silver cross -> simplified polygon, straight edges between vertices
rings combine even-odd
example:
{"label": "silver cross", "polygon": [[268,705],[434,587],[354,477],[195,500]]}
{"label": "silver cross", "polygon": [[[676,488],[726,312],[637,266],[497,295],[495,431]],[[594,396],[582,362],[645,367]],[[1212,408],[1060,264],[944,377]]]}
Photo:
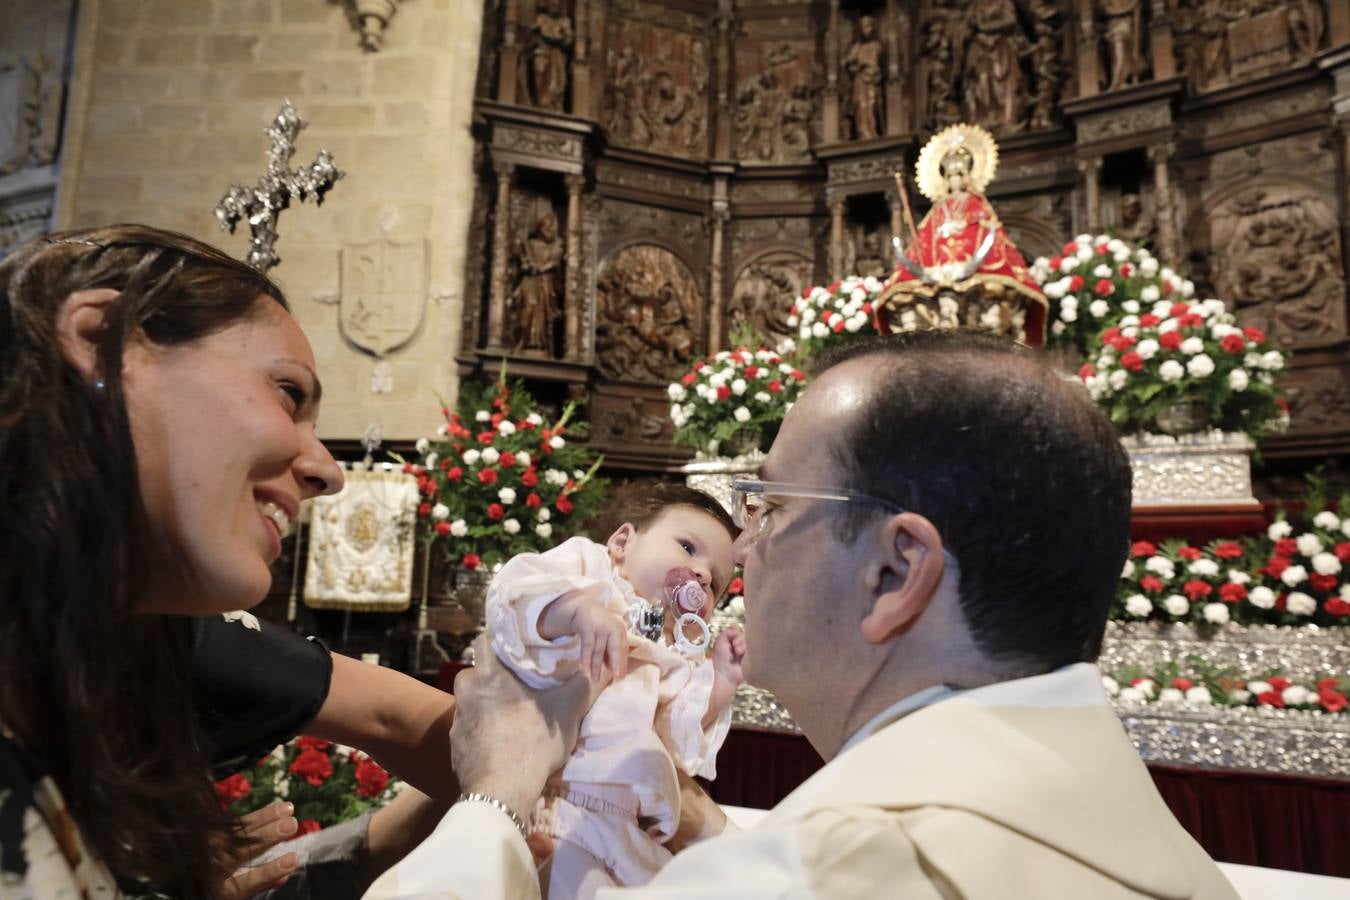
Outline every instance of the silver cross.
{"label": "silver cross", "polygon": [[252,190],[236,183],[231,186],[213,212],[223,229],[233,233],[238,222],[246,217],[251,231],[251,243],[246,262],[263,273],[281,261],[272,249],[277,239],[277,221],[281,211],[288,207],[293,196],[302,202],[312,196],[317,204],[322,202],[323,195],[344,173],[335,166],[332,155],[321,147],[313,163],[298,170],[287,169],[287,165],[295,152],[294,141],[306,124],[288,99],[265,133],[272,139],[266,170]]}

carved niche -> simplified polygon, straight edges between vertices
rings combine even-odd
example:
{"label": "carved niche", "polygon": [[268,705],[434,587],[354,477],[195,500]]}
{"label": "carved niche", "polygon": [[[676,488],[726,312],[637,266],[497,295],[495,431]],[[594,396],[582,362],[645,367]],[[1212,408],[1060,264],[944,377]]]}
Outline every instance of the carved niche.
{"label": "carved niche", "polygon": [[766,252],[749,261],[740,269],[735,278],[728,315],[733,328],[747,322],[756,332],[772,339],[794,336],[794,329],[787,325],[788,310],[794,298],[800,296],[802,291],[814,284],[814,265],[809,253],[792,249],[779,249]]}
{"label": "carved niche", "polygon": [[806,40],[774,40],[761,43],[736,56],[735,128],[737,156],[741,161],[785,164],[811,162],[810,150],[819,135],[820,100],[814,46]]}
{"label": "carved niche", "polygon": [[877,137],[885,132],[885,116],[883,92],[883,45],[878,33],[877,22],[873,16],[864,14],[857,19],[856,35],[850,36],[840,55],[847,86],[847,100],[845,107],[853,138],[863,140]]}
{"label": "carved niche", "polygon": [[1264,329],[1284,347],[1323,345],[1346,334],[1345,285],[1340,232],[1336,212],[1324,199],[1329,193],[1319,185],[1297,179],[1271,176],[1251,179],[1220,191],[1204,203],[1192,221],[1189,233],[1199,239],[1196,254],[1218,296],[1233,304],[1244,322]]}
{"label": "carved niche", "polygon": [[702,292],[689,267],[669,249],[655,244],[631,244],[603,261],[596,282],[597,359],[601,372],[608,378],[644,382],[669,382],[679,377],[698,344],[699,314],[705,304]]}
{"label": "carved niche", "polygon": [[1095,0],[1101,58],[1103,63],[1100,88],[1105,91],[1113,91],[1139,83],[1147,78],[1149,63],[1145,51],[1146,24],[1144,18],[1144,0]]}
{"label": "carved niche", "polygon": [[507,305],[503,338],[505,345],[515,350],[551,356],[556,354],[563,308],[566,265],[564,218],[556,203],[547,195],[524,189],[512,191],[511,222],[515,233],[510,246]]}
{"label": "carved niche", "polygon": [[707,151],[708,46],[697,34],[616,18],[606,56],[606,91],[602,108],[602,120],[613,143],[675,156],[703,156]]}
{"label": "carved niche", "polygon": [[1068,69],[1061,58],[1062,8],[1052,0],[1032,0],[1022,8],[1011,0],[940,0],[922,16],[920,74],[927,97],[924,126],[931,131],[961,120],[978,123],[999,134],[1051,127],[1058,121],[1057,107]]}
{"label": "carved niche", "polygon": [[525,84],[532,106],[562,112],[567,108],[570,62],[572,56],[574,37],[573,23],[561,0],[536,0],[534,20],[528,23],[519,60],[519,83]]}
{"label": "carved niche", "polygon": [[1207,91],[1248,80],[1306,62],[1323,47],[1325,35],[1325,11],[1321,0],[1178,0],[1171,21],[1177,39],[1179,62],[1195,91]]}

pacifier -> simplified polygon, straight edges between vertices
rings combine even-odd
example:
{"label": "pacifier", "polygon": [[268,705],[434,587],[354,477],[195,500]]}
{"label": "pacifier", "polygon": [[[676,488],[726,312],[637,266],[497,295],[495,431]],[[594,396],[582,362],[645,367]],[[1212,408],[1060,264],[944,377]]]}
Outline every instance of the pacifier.
{"label": "pacifier", "polygon": [[[689,655],[699,655],[706,651],[711,641],[711,633],[708,625],[699,614],[707,602],[707,594],[695,573],[689,569],[681,567],[669,570],[664,583],[665,601],[676,621],[674,632],[676,650]],[[696,637],[692,640],[685,634],[690,627],[696,631]]]}

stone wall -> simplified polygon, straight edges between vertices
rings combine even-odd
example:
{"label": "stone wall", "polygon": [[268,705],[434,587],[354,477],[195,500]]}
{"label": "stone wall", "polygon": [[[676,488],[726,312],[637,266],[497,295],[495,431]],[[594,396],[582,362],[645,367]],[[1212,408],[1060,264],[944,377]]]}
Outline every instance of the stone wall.
{"label": "stone wall", "polygon": [[[280,281],[314,347],[326,389],[319,434],[328,439],[358,438],[372,422],[380,425],[386,442],[428,434],[439,421],[437,395],[453,396],[466,232],[472,200],[470,115],[483,7],[472,0],[406,0],[397,6],[376,52],[365,51],[344,3],[320,0],[80,0],[74,71],[56,220],[59,228],[134,220],[185,231],[242,257],[248,251],[247,227],[231,237],[220,230],[211,212],[232,181],[251,186],[264,169],[269,141],[262,132],[287,98],[311,125],[301,133],[292,166],[304,165],[326,147],[346,174],[321,205],[295,204],[281,215],[276,251],[283,261],[270,273]],[[375,378],[378,353],[389,363]]]}

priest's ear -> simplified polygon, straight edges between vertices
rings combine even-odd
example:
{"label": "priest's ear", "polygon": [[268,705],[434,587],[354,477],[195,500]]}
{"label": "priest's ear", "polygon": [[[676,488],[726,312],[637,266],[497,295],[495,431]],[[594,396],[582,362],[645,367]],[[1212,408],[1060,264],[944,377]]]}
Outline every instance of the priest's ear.
{"label": "priest's ear", "polygon": [[54,325],[56,337],[63,357],[88,382],[93,382],[100,377],[98,351],[106,326],[106,315],[111,304],[119,295],[118,291],[106,288],[94,288],[76,291],[67,296],[59,308]]}
{"label": "priest's ear", "polygon": [[636,527],[631,523],[625,522],[607,539],[607,548],[611,562],[617,564],[623,561],[630,543],[637,533]]}
{"label": "priest's ear", "polygon": [[913,624],[925,611],[941,585],[946,564],[941,537],[936,528],[928,519],[915,513],[905,512],[888,517],[882,525],[874,558],[867,562],[867,583],[875,599],[871,610],[861,623],[861,634],[869,643],[882,644]]}

